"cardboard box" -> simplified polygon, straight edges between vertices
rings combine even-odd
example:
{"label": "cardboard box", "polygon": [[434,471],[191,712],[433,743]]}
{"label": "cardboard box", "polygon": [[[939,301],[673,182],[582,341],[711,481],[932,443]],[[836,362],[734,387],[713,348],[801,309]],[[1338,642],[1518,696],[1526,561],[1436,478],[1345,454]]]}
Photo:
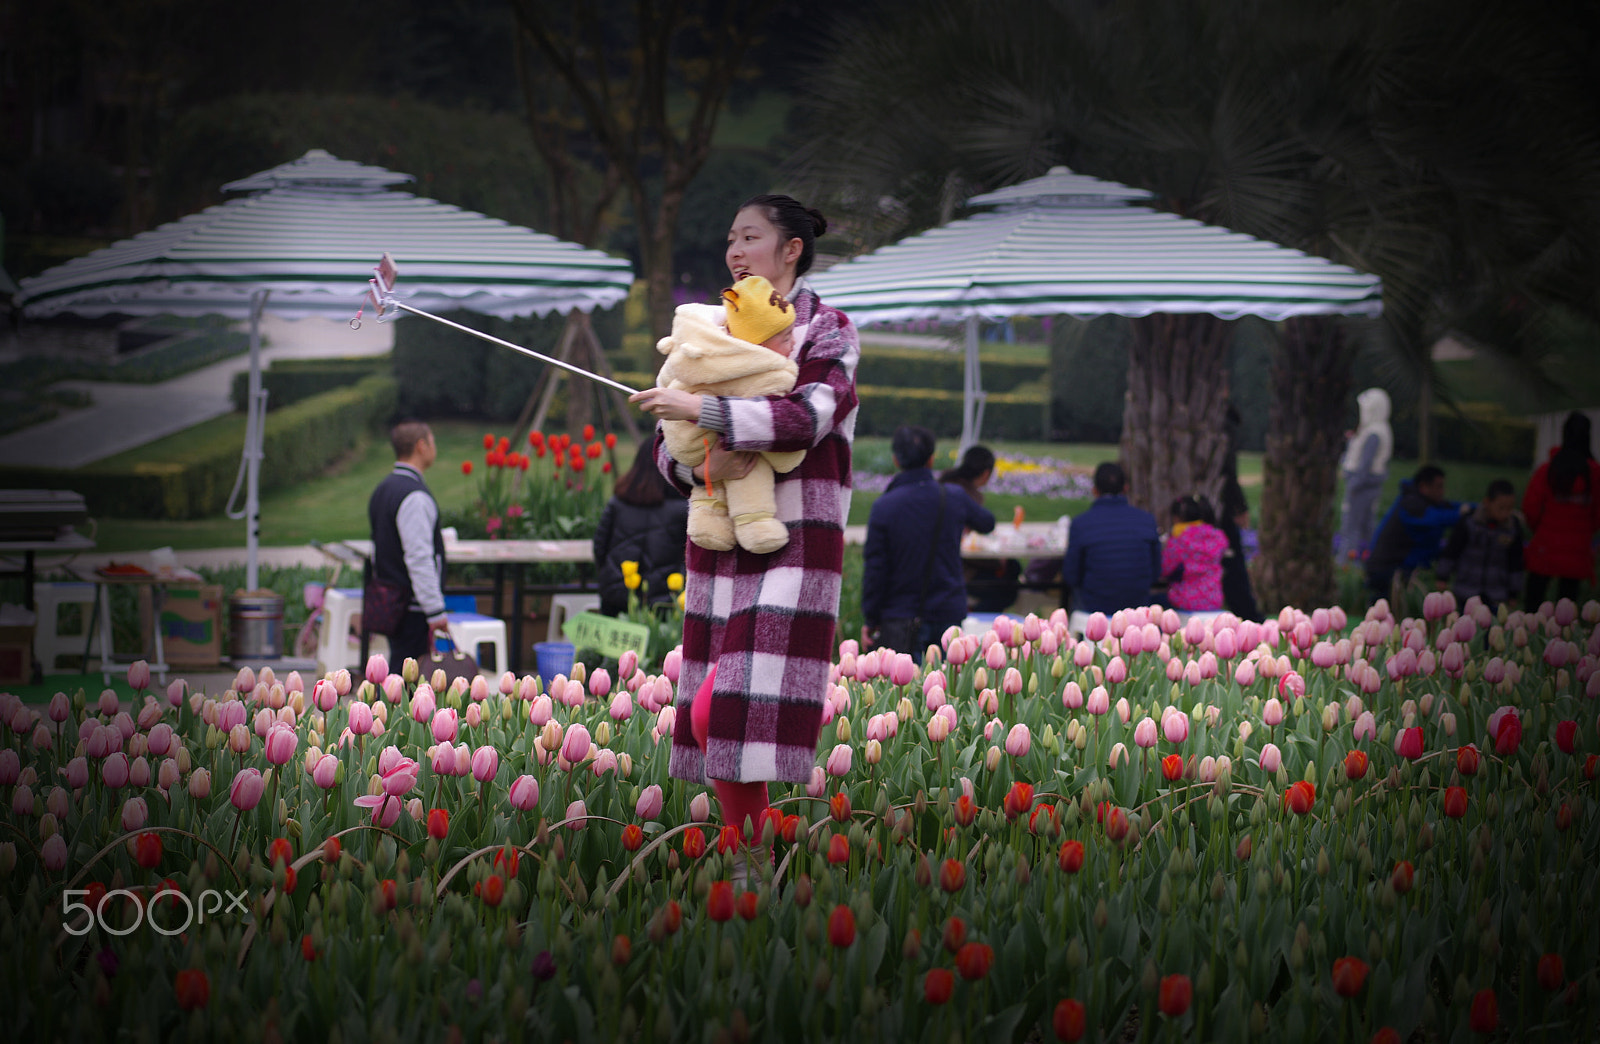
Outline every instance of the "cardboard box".
{"label": "cardboard box", "polygon": [[19,625],[15,626],[0,626],[0,685],[28,685],[32,679],[32,668],[34,625]]}
{"label": "cardboard box", "polygon": [[[210,667],[220,664],[222,652],[221,624],[223,600],[221,585],[186,585],[167,587],[159,620],[166,661],[170,667]],[[141,620],[146,634],[150,634],[150,600],[148,587],[140,587]],[[153,641],[146,644],[148,655],[154,656]]]}

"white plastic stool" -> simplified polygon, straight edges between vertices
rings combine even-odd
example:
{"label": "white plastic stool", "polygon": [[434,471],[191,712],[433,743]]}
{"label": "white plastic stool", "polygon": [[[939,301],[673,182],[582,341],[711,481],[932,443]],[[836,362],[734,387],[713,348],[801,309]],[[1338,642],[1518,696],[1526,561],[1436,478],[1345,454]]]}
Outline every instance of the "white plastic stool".
{"label": "white plastic stool", "polygon": [[552,598],[549,627],[546,641],[563,641],[562,625],[566,616],[599,609],[600,601],[598,594],[584,593],[580,594],[556,594]]}
{"label": "white plastic stool", "polygon": [[[459,649],[473,656],[479,663],[480,673],[497,676],[507,663],[507,629],[504,621],[493,617],[467,612],[451,612],[447,614],[452,643]],[[493,662],[487,662],[480,654],[481,646],[486,644],[493,646]]]}
{"label": "white plastic stool", "polygon": [[963,619],[961,627],[963,634],[981,636],[993,627],[995,620],[1001,613],[972,613]]}
{"label": "white plastic stool", "polygon": [[[98,635],[91,638],[87,631],[96,598],[96,584],[89,582],[65,582],[61,583],[36,583],[34,588],[37,617],[34,639],[34,653],[45,674],[69,673],[72,669],[57,668],[56,663],[57,656],[68,655],[83,657],[87,643],[91,649],[98,644]],[[58,631],[58,607],[67,604],[78,604],[85,607],[81,613],[80,630],[75,634],[63,634]]]}
{"label": "white plastic stool", "polygon": [[[362,588],[329,588],[323,593],[323,617],[316,656],[323,670],[328,671],[344,668],[365,667],[359,663],[359,646],[351,644],[350,637],[351,624],[362,608]],[[382,636],[373,635],[373,642],[384,640]]]}

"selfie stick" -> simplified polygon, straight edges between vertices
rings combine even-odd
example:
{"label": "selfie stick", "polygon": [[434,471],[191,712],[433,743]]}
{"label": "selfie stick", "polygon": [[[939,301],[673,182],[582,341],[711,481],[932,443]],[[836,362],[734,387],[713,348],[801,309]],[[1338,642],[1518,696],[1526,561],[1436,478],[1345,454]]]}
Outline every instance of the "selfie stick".
{"label": "selfie stick", "polygon": [[499,346],[562,368],[630,395],[635,394],[635,389],[562,360],[554,358],[400,302],[393,295],[397,272],[397,266],[387,251],[376,267],[363,303],[356,316],[350,320],[351,329],[359,329],[362,312],[371,305],[379,322],[392,321],[400,310],[431,320]]}

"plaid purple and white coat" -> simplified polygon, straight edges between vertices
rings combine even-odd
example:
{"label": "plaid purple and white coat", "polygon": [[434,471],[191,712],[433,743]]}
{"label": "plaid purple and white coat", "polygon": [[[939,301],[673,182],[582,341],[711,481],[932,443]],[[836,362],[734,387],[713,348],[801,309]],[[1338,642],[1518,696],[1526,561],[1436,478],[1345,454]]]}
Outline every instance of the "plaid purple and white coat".
{"label": "plaid purple and white coat", "polygon": [[[750,398],[726,398],[725,447],[738,451],[807,451],[801,466],[775,478],[776,513],[789,529],[789,543],[765,556],[738,547],[721,553],[687,544],[683,648],[669,774],[700,783],[709,777],[739,782],[810,780],[833,650],[841,583],[845,525],[851,496],[851,449],[857,412],[855,373],[860,351],[856,330],[843,313],[822,304],[815,292],[803,286],[795,295],[798,376],[790,394]],[[689,706],[714,662],[717,666],[711,703],[707,749],[703,755],[691,732]],[[657,429],[656,459],[664,474],[687,495],[690,489],[679,480]]]}

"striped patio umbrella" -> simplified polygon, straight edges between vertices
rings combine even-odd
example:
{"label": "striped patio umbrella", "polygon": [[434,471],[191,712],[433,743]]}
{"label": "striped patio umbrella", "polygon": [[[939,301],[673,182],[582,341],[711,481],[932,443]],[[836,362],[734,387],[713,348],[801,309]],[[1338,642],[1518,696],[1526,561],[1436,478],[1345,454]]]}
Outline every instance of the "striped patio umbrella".
{"label": "striped patio umbrella", "polygon": [[393,255],[403,272],[396,297],[416,308],[432,311],[463,309],[504,318],[607,307],[625,299],[633,278],[629,262],[520,226],[390,188],[413,176],[344,160],[317,148],[298,159],[223,186],[249,194],[127,239],[23,280],[17,302],[26,317],[171,314],[189,316],[218,314],[251,320],[250,405],[241,480],[246,482],[246,507],[232,517],[247,517],[247,587],[255,588],[259,513],[257,482],[264,403],[260,388],[259,318],[265,309],[289,319],[319,316],[349,320],[360,306],[372,268],[385,251]]}
{"label": "striped patio umbrella", "polygon": [[809,280],[826,302],[845,311],[858,324],[923,319],[966,322],[966,366],[962,448],[978,441],[983,401],[977,354],[977,322],[1019,315],[1143,316],[1155,313],[1209,313],[1227,319],[1253,314],[1274,320],[1305,314],[1379,315],[1382,308],[1379,278],[1287,247],[1141,205],[1151,192],[1055,168],[1040,178],[968,199],[970,205],[994,205],[996,210],[949,223],[833,267]]}

